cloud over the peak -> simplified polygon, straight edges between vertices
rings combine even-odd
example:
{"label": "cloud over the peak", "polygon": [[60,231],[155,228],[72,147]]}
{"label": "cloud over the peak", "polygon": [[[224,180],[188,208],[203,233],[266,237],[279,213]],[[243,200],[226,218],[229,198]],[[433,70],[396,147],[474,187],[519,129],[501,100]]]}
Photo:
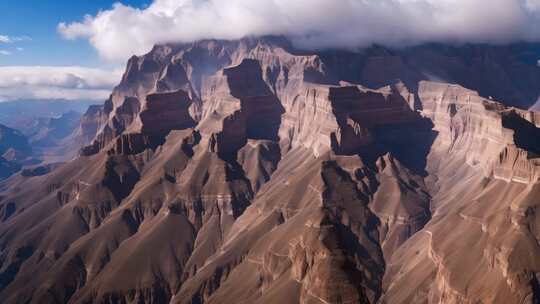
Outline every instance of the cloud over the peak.
{"label": "cloud over the peak", "polygon": [[118,83],[121,77],[122,70],[106,70],[91,68],[72,66],[65,67],[47,66],[8,66],[4,67],[0,67],[0,101],[14,100],[19,99],[49,99],[86,100],[105,100],[110,92],[112,87]]}
{"label": "cloud over the peak", "polygon": [[87,38],[103,57],[110,60],[124,60],[132,54],[141,54],[147,51],[156,43],[176,41],[191,41],[204,38],[234,39],[249,35],[281,34],[293,37],[294,42],[306,47],[356,47],[376,43],[394,46],[415,44],[425,42],[487,42],[500,43],[519,40],[540,40],[540,0],[227,0],[156,0],[144,10],[116,3],[111,9],[99,12],[96,16],[87,16],[80,22],[58,24],[58,30],[68,39]]}

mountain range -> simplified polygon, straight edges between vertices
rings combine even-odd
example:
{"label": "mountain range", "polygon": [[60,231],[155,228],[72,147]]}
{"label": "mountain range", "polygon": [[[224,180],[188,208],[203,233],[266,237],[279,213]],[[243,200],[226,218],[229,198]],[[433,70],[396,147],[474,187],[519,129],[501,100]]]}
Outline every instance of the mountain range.
{"label": "mountain range", "polygon": [[503,46],[430,44],[397,50],[376,46],[360,50],[299,50],[283,37],[263,37],[234,40],[204,40],[191,43],[156,45],[147,55],[131,57],[121,81],[103,105],[90,107],[65,142],[71,148],[85,145],[73,160],[43,169],[20,172],[0,183],[0,297],[3,303],[429,303],[538,303],[540,297],[540,114],[534,105],[540,94],[539,45],[526,43]]}
{"label": "mountain range", "polygon": [[[82,133],[83,114],[69,109],[74,105],[63,110],[58,109],[59,116],[49,116],[56,113],[54,105],[50,110],[54,112],[43,113],[39,107],[26,109],[21,115],[14,114],[5,116],[9,126],[19,126],[17,130],[0,123],[0,129],[2,133],[0,137],[0,154],[4,154],[2,161],[4,168],[0,175],[0,181],[24,169],[43,171],[43,164],[46,168],[51,164],[59,164],[75,158],[79,153],[80,148],[91,141],[95,132],[89,136]],[[20,105],[23,110],[27,102],[18,101],[16,105]],[[2,104],[0,104],[0,111],[2,111]],[[11,108],[13,104],[6,107]]]}
{"label": "mountain range", "polygon": [[28,129],[37,124],[38,119],[42,119],[58,118],[68,112],[72,112],[83,113],[87,110],[89,106],[96,104],[96,101],[72,100],[16,100],[10,101],[0,102],[0,124],[16,129],[26,134],[32,131]]}

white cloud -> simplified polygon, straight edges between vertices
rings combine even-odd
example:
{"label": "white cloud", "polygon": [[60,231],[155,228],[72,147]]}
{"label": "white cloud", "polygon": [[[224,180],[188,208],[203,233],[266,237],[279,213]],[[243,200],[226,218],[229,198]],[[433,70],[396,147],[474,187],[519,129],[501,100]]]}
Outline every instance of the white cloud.
{"label": "white cloud", "polygon": [[0,55],[2,55],[6,56],[11,55],[11,52],[6,50],[0,50]]}
{"label": "white cloud", "polygon": [[0,43],[11,43],[23,41],[30,41],[31,39],[30,37],[26,36],[20,36],[14,37],[6,35],[0,35]]}
{"label": "white cloud", "polygon": [[76,100],[80,99],[103,100],[110,94],[111,90],[120,80],[122,72],[121,70],[106,70],[91,68],[72,66],[67,67],[39,66],[9,66],[5,67],[0,67],[0,101],[20,99],[61,99]]}
{"label": "white cloud", "polygon": [[490,42],[499,43],[521,40],[540,40],[540,0],[304,0],[156,0],[144,10],[116,3],[111,9],[99,12],[96,16],[87,16],[80,22],[58,24],[58,30],[66,39],[87,38],[103,57],[110,60],[124,60],[134,53],[143,55],[156,43],[176,41],[191,41],[204,38],[218,38],[227,39],[238,38],[248,35],[281,34],[294,37],[293,41],[301,46],[318,48],[327,47],[356,47],[376,43],[394,46],[407,45],[431,41],[476,42]]}

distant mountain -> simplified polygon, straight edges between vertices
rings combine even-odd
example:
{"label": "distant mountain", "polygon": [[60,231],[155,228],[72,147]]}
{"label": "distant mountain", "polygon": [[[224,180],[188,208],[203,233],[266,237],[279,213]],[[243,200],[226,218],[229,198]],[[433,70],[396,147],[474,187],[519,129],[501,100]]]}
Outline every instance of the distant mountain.
{"label": "distant mountain", "polygon": [[40,100],[17,100],[19,101],[3,102],[0,103],[0,123],[11,128],[18,130],[28,138],[28,142],[32,147],[33,157],[47,163],[52,162],[60,162],[71,159],[77,155],[79,149],[91,139],[95,134],[96,130],[93,131],[91,135],[81,134],[80,126],[82,114],[87,112],[89,108],[95,107],[95,101]]}
{"label": "distant mountain", "polygon": [[49,118],[60,117],[62,114],[73,111],[83,114],[89,106],[98,103],[95,101],[78,101],[56,100],[16,100],[18,101],[0,102],[0,123],[19,130],[26,134],[32,131],[28,129],[35,125],[38,118]]}
{"label": "distant mountain", "polygon": [[36,125],[26,131],[29,138],[29,140],[32,145],[39,146],[51,146],[56,144],[68,136],[79,126],[82,115],[81,113],[73,111],[69,111],[58,117],[48,118],[40,118],[36,120]]}
{"label": "distant mountain", "polygon": [[0,124],[0,155],[1,155],[8,160],[23,160],[30,155],[32,150],[28,142],[28,139],[20,132],[16,130]]}
{"label": "distant mountain", "polygon": [[[25,167],[30,166],[26,172],[41,172],[46,168],[54,168],[47,165],[66,161],[75,157],[82,146],[89,143],[92,138],[84,135],[81,130],[81,120],[82,114],[75,111],[69,111],[57,117],[38,117],[29,120],[28,124],[24,126],[25,133],[0,124],[0,146],[1,166],[0,179],[8,177],[14,173],[19,171]],[[40,163],[44,163],[47,167],[32,168],[32,166]],[[86,118],[85,122],[88,123]]]}
{"label": "distant mountain", "polygon": [[82,114],[74,111],[69,111],[56,118],[38,118],[35,125],[27,129],[27,133],[29,137],[29,142],[33,148],[34,156],[47,163],[52,162],[62,162],[71,159],[77,155],[78,151],[84,143],[75,140],[76,133],[80,126]]}
{"label": "distant mountain", "polygon": [[31,155],[32,151],[27,139],[23,134],[18,131],[0,124],[0,180],[8,177],[21,169],[24,162],[26,162]]}
{"label": "distant mountain", "polygon": [[2,180],[21,170],[22,166],[18,163],[15,162],[11,162],[0,156],[0,180]]}

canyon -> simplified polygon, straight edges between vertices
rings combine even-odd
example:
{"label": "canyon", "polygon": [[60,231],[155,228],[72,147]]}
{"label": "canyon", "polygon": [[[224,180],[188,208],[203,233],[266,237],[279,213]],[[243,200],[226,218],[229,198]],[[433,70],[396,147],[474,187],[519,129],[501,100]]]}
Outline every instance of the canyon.
{"label": "canyon", "polygon": [[[454,303],[539,303],[540,293],[540,114],[533,105],[540,94],[540,72],[530,52],[538,46],[516,45],[508,48],[485,46],[446,47],[438,45],[415,47],[399,51],[375,47],[361,51],[298,51],[283,37],[261,37],[229,41],[205,40],[190,43],[157,45],[147,54],[129,59],[123,78],[103,105],[91,106],[67,140],[66,152],[82,146],[75,159],[24,170],[0,183],[0,297],[3,303]],[[519,73],[521,81],[507,81]]]}

